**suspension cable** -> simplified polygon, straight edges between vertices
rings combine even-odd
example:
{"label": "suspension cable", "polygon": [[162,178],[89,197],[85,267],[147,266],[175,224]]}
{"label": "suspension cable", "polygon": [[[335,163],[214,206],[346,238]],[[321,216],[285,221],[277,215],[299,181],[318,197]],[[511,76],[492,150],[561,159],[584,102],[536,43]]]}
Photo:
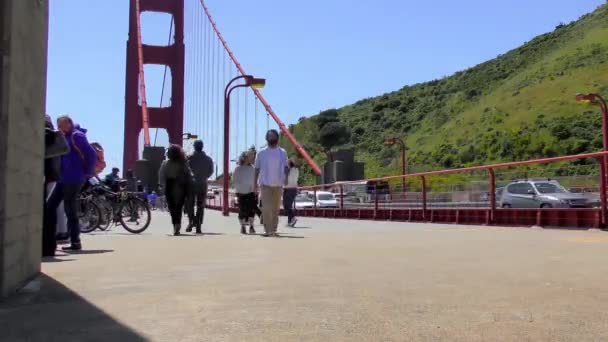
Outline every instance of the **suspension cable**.
{"label": "suspension cable", "polygon": [[[271,116],[279,128],[290,141],[298,153],[302,156],[317,175],[321,175],[321,170],[316,163],[303,148],[286,126],[280,119],[258,89],[252,89],[253,92],[260,101],[266,110],[269,116]],[[246,74],[243,68],[236,58],[234,54],[227,44],[216,24],[204,0],[199,0],[211,25],[217,37],[221,42],[228,54],[239,71],[242,75],[246,75]]]}
{"label": "suspension cable", "polygon": [[135,5],[137,36],[137,49],[138,57],[139,79],[139,95],[141,100],[142,116],[142,126],[144,133],[144,146],[150,146],[149,118],[148,113],[146,92],[145,81],[144,68],[143,47],[141,30],[140,5],[140,1],[136,0]]}

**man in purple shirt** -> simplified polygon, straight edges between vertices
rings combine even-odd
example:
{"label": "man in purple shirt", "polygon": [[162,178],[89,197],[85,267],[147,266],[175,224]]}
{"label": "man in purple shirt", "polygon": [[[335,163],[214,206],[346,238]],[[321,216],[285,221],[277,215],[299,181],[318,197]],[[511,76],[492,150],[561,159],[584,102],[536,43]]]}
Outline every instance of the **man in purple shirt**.
{"label": "man in purple shirt", "polygon": [[[64,135],[71,151],[61,157],[61,169],[58,182],[46,203],[48,215],[44,223],[46,229],[55,229],[57,218],[56,209],[63,200],[67,220],[67,224],[70,235],[71,245],[62,249],[68,251],[77,251],[82,249],[80,238],[80,231],[78,215],[77,201],[82,187],[86,181],[94,175],[96,159],[96,153],[89,143],[83,129],[77,128],[69,116],[62,116],[57,119],[58,128]],[[53,256],[55,251],[50,248],[46,248],[43,251],[44,256]]]}

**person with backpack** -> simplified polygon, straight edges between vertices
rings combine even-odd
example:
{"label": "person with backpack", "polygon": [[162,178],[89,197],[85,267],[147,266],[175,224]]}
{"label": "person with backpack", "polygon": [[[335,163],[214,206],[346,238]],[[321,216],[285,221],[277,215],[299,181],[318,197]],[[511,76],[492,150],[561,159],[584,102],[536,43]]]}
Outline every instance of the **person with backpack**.
{"label": "person with backpack", "polygon": [[192,172],[189,166],[183,149],[178,145],[171,145],[168,150],[167,155],[168,159],[162,162],[159,172],[159,181],[165,194],[171,217],[175,236],[180,236],[182,213],[183,209],[189,189],[194,182]]}
{"label": "person with backpack", "polygon": [[[204,145],[202,140],[196,140],[194,143],[194,152],[188,158],[188,162],[194,176],[194,183],[189,195],[187,206],[187,210],[189,219],[189,225],[186,230],[186,232],[191,232],[194,227],[196,228],[196,234],[202,234],[202,225],[204,217],[204,212],[208,185],[207,183],[209,178],[213,175],[214,169],[213,161],[203,150]],[[195,211],[195,205],[196,207],[196,214]]]}
{"label": "person with backpack", "polygon": [[77,251],[82,249],[80,238],[80,232],[77,203],[81,189],[85,182],[95,175],[96,153],[89,143],[86,136],[81,130],[77,129],[72,119],[68,115],[58,117],[57,121],[58,129],[62,132],[70,148],[70,152],[61,157],[61,169],[57,183],[48,199],[46,204],[47,214],[44,225],[50,228],[55,227],[57,220],[57,215],[56,211],[62,200],[64,203],[65,213],[67,217],[67,222],[68,230],[70,235],[71,245],[63,248],[63,250],[70,251]]}

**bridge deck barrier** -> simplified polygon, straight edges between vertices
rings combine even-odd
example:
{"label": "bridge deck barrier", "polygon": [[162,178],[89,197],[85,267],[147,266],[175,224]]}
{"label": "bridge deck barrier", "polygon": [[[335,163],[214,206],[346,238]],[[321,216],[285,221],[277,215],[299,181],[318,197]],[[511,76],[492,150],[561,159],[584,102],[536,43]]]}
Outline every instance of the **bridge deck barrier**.
{"label": "bridge deck barrier", "polygon": [[[481,166],[425,172],[353,182],[346,182],[300,187],[300,193],[307,193],[310,198],[317,198],[309,203],[296,203],[298,216],[309,217],[408,222],[531,227],[532,226],[577,229],[606,228],[606,199],[605,192],[583,194],[582,196],[599,197],[597,206],[581,208],[542,208],[538,207],[534,208],[501,208],[500,192],[496,187],[506,185],[513,180],[510,176],[530,173],[535,170],[546,179],[559,180],[575,189],[606,189],[606,173],[603,161],[608,152],[597,152],[584,154]],[[573,166],[562,162],[581,160],[580,164],[596,171],[583,177],[579,175],[571,176],[565,171]],[[446,186],[440,179],[453,174],[460,174],[462,183]],[[209,201],[209,207],[213,209],[221,209],[222,199],[218,198]],[[336,199],[333,203],[323,203],[321,196],[331,192]],[[527,167],[536,164],[544,165],[553,164],[553,169],[538,167],[534,169]],[[230,207],[232,212],[237,211],[231,199]]]}

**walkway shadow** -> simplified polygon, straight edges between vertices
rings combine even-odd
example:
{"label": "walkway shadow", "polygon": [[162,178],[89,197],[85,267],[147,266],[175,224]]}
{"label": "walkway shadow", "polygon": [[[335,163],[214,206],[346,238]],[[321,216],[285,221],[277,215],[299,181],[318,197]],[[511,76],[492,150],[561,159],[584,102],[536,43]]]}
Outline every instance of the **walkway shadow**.
{"label": "walkway shadow", "polygon": [[98,254],[102,254],[114,252],[114,250],[81,250],[79,251],[64,251],[66,254],[71,255],[79,255]]}
{"label": "walkway shadow", "polygon": [[201,235],[205,236],[209,235],[210,236],[221,236],[226,235],[225,233],[221,233],[207,232],[203,232],[203,234]]}
{"label": "walkway shadow", "polygon": [[51,263],[64,262],[73,261],[76,259],[60,259],[56,257],[43,257],[41,260],[42,263]]}
{"label": "walkway shadow", "polygon": [[134,233],[124,232],[107,231],[105,232],[91,233],[87,233],[87,235],[92,236],[100,236],[115,235],[134,236],[148,236],[153,234],[148,233],[132,234]]}
{"label": "walkway shadow", "polygon": [[281,238],[301,239],[307,238],[303,236],[299,236],[291,235],[288,233],[279,233],[279,235],[275,237],[270,237],[266,236],[265,237],[263,233],[258,233],[254,234],[247,234],[253,236],[258,236],[263,237],[268,239]]}
{"label": "walkway shadow", "polygon": [[5,341],[132,341],[138,342],[147,340],[143,336],[114,319],[103,311],[54,279],[46,275],[42,274],[28,285],[27,289],[11,297],[0,303],[0,340]]}
{"label": "walkway shadow", "polygon": [[273,238],[280,238],[297,239],[303,239],[306,237],[302,236],[298,236],[283,234],[279,233],[279,235]]}
{"label": "walkway shadow", "polygon": [[227,235],[223,233],[214,233],[210,232],[208,233],[198,234],[198,235],[190,233],[183,233],[177,236],[175,236],[172,234],[167,234],[167,236],[179,238],[184,237],[197,237],[201,238],[205,236],[218,236]]}

